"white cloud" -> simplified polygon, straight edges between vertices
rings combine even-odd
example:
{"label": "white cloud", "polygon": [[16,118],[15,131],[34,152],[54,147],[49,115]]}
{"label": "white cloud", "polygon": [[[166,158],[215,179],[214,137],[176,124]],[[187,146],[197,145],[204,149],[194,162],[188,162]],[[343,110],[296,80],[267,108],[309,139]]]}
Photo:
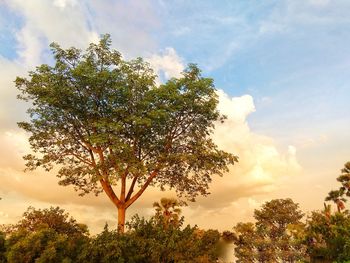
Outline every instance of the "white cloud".
{"label": "white cloud", "polygon": [[234,97],[230,98],[224,91],[220,90],[218,90],[219,102],[218,108],[220,112],[228,117],[228,121],[231,122],[235,122],[244,123],[248,115],[255,111],[255,107],[254,102],[252,96],[248,95],[244,95],[240,97]]}
{"label": "white cloud", "polygon": [[273,192],[279,180],[286,177],[295,176],[299,173],[301,168],[296,159],[296,148],[290,145],[285,153],[277,151],[276,143],[270,138],[255,133],[250,130],[247,120],[248,115],[256,110],[251,96],[247,95],[231,98],[222,91],[219,91],[219,108],[222,113],[226,114],[228,118],[224,124],[218,124],[215,131],[214,138],[219,147],[227,151],[235,153],[239,156],[239,163],[232,167],[231,171],[222,178],[215,178],[211,189],[212,195],[207,198],[200,199],[194,206],[198,205],[203,206],[205,210],[209,208],[218,210],[223,209],[241,198],[262,194],[267,194]]}
{"label": "white cloud", "polygon": [[149,62],[152,67],[157,74],[157,75],[161,77],[156,80],[160,83],[164,81],[173,77],[179,77],[181,76],[181,72],[184,70],[183,59],[176,53],[175,49],[171,47],[167,47],[159,54],[154,54],[145,60]]}

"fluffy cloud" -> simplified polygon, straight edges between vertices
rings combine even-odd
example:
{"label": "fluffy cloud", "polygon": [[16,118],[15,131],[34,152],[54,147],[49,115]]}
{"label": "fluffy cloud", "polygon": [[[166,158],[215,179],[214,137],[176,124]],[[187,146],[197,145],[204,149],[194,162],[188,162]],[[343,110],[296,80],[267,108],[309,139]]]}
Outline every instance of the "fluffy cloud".
{"label": "fluffy cloud", "polygon": [[154,70],[160,77],[160,79],[158,79],[158,82],[161,82],[172,77],[179,77],[181,76],[181,72],[184,70],[183,59],[176,53],[175,49],[171,47],[168,47],[159,54],[154,54],[150,56],[150,57],[146,59],[151,65]]}
{"label": "fluffy cloud", "polygon": [[201,226],[207,226],[207,217],[214,218],[211,221],[212,227],[223,229],[232,227],[233,223],[242,220],[246,220],[252,216],[252,212],[266,199],[275,192],[276,188],[283,180],[297,177],[301,171],[301,167],[297,160],[295,147],[291,146],[281,152],[272,138],[254,133],[250,128],[247,119],[248,116],[255,111],[253,99],[250,95],[244,95],[240,97],[230,97],[219,89],[219,108],[221,112],[227,116],[227,120],[222,124],[217,124],[214,134],[214,140],[220,148],[234,153],[239,156],[239,163],[230,168],[230,172],[221,177],[214,178],[211,188],[211,196],[204,198],[199,198],[197,202],[189,205],[193,211],[188,211],[189,218]]}

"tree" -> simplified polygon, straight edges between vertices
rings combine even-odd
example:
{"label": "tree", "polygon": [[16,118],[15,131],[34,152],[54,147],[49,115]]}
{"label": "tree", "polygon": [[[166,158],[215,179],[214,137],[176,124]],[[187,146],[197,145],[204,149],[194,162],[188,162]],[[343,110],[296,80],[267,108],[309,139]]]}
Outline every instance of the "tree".
{"label": "tree", "polygon": [[[279,259],[285,262],[294,262],[302,257],[302,252],[299,246],[293,246],[293,237],[288,231],[288,227],[291,225],[300,225],[303,214],[299,209],[299,205],[293,202],[290,198],[285,199],[275,199],[265,203],[260,210],[254,210],[254,217],[257,221],[256,225],[258,234],[265,239],[264,241],[268,240],[266,247],[269,253],[272,258]],[[273,259],[272,262],[276,262]]]}
{"label": "tree", "polygon": [[23,218],[18,223],[11,227],[6,240],[6,258],[8,263],[31,262],[82,262],[81,257],[82,252],[89,242],[87,227],[78,223],[60,208],[54,208],[38,210],[31,207],[23,214]]}
{"label": "tree", "polygon": [[254,262],[256,256],[255,253],[256,231],[253,223],[247,222],[249,223],[238,223],[234,228],[235,237],[233,240],[236,246],[235,247],[234,252],[235,250],[235,255],[237,258],[237,262],[240,263],[249,263]]}
{"label": "tree", "polygon": [[346,211],[342,213],[332,213],[330,214],[326,211],[313,211],[307,220],[306,232],[307,250],[308,254],[310,257],[311,262],[347,262],[350,258],[350,214]]}
{"label": "tree", "polygon": [[58,175],[61,185],[73,185],[81,195],[91,192],[98,194],[104,191],[109,198],[118,209],[118,230],[124,232],[125,212],[143,193],[150,186],[167,187],[175,189],[179,196],[184,196],[193,201],[198,194],[208,195],[208,185],[213,174],[222,175],[229,165],[237,161],[237,157],[229,153],[219,150],[210,138],[215,122],[225,120],[217,109],[218,100],[212,79],[202,77],[199,69],[193,63],[184,71],[181,78],[172,78],[163,85],[155,86],[155,75],[147,63],[140,59],[125,62],[118,51],[110,49],[111,41],[109,35],[104,35],[98,44],[91,44],[85,53],[75,48],[63,49],[56,43],[50,44],[56,63],[52,66],[44,64],[31,71],[28,78],[16,77],[16,86],[21,92],[18,98],[33,103],[29,109],[30,121],[18,123],[20,127],[30,133],[29,142],[34,153],[25,156],[27,168],[31,170],[42,167],[49,171],[57,164],[60,168]]}
{"label": "tree", "polygon": [[180,206],[182,205],[177,199],[173,198],[161,198],[160,203],[158,202],[154,202],[153,205],[156,211],[155,218],[162,222],[166,228],[170,225],[168,224],[177,225],[179,222],[179,218],[181,211]]}
{"label": "tree", "polygon": [[299,210],[299,206],[290,199],[274,199],[264,204],[260,210],[254,210],[255,224],[251,223],[238,223],[234,229],[236,236],[234,242],[236,245],[235,252],[239,262],[295,262],[302,259],[304,255],[304,247],[302,244],[303,239],[299,236],[304,226],[300,221],[304,214]]}
{"label": "tree", "polygon": [[333,190],[329,192],[328,196],[325,199],[325,201],[333,201],[337,206],[338,213],[345,209],[345,203],[347,199],[343,196],[350,197],[350,162],[347,162],[341,170],[341,175],[337,177],[337,181],[341,182],[341,187],[337,190]]}
{"label": "tree", "polygon": [[343,189],[339,189],[341,190],[333,190],[329,192],[327,198],[326,196],[325,201],[332,201],[336,204],[337,208],[337,211],[340,213],[343,209],[344,211],[345,207],[344,202],[346,202],[346,199],[343,197],[344,193]]}
{"label": "tree", "polygon": [[62,209],[58,207],[51,207],[47,209],[36,209],[33,207],[29,207],[23,214],[22,219],[16,224],[11,227],[12,231],[15,231],[19,229],[24,229],[32,232],[41,229],[45,226],[59,233],[70,235],[76,235],[74,234],[84,235],[88,235],[87,225],[82,224],[78,224],[75,219],[71,217]]}

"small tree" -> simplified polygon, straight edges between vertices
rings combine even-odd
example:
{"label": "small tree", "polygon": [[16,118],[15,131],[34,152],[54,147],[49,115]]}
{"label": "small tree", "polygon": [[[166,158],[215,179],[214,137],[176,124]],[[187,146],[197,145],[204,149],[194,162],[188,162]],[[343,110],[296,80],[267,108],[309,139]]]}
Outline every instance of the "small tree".
{"label": "small tree", "polygon": [[234,228],[235,238],[233,238],[233,240],[235,244],[235,255],[238,259],[237,262],[242,263],[249,263],[254,262],[255,258],[256,258],[255,243],[257,239],[255,227],[253,223],[247,222],[249,223],[238,223]]}
{"label": "small tree", "polygon": [[181,211],[180,207],[182,204],[175,198],[161,198],[160,202],[154,202],[153,205],[156,211],[155,218],[164,224],[164,227],[167,228],[170,224],[173,225],[177,225],[179,222]]}
{"label": "small tree", "polygon": [[149,65],[140,59],[124,61],[119,52],[110,49],[111,41],[109,36],[105,35],[98,44],[91,44],[85,53],[75,48],[64,50],[57,44],[51,44],[56,64],[52,66],[43,64],[29,73],[29,78],[16,78],[16,86],[22,92],[19,98],[32,103],[32,107],[28,111],[31,121],[18,124],[31,134],[29,141],[34,154],[24,156],[28,169],[42,167],[49,171],[57,164],[60,168],[58,175],[61,185],[74,185],[81,195],[91,192],[98,194],[103,190],[118,209],[118,230],[124,232],[125,212],[143,193],[151,185],[156,185],[162,189],[166,187],[174,188],[180,196],[183,195],[192,200],[199,194],[208,195],[208,185],[213,174],[222,175],[237,159],[234,155],[219,150],[210,138],[215,122],[225,119],[217,110],[218,99],[211,79],[202,77],[198,68],[191,64],[183,73],[181,78],[171,79],[165,84],[157,87],[155,83],[155,76]]}
{"label": "small tree", "polygon": [[307,220],[306,237],[308,247],[307,251],[309,256],[310,256],[311,262],[347,262],[350,258],[350,216],[348,212],[338,213],[330,213],[327,211],[313,211]]}
{"label": "small tree", "polygon": [[299,206],[290,199],[275,199],[263,204],[261,209],[254,211],[255,224],[251,223],[238,223],[234,229],[236,236],[234,242],[236,245],[235,252],[239,262],[296,262],[304,258],[304,247],[302,244],[303,239],[299,235],[304,226],[300,221],[304,214],[299,210]]}
{"label": "small tree", "polygon": [[328,196],[325,199],[325,201],[332,201],[336,204],[338,212],[340,212],[345,209],[345,205],[344,203],[348,200],[344,197],[350,197],[350,162],[347,162],[341,170],[341,175],[337,177],[337,181],[341,182],[341,187],[337,190],[333,190],[329,192]]}
{"label": "small tree", "polygon": [[11,227],[11,231],[7,233],[6,244],[6,258],[8,263],[27,262],[86,262],[80,260],[82,251],[88,245],[89,239],[87,228],[85,225],[79,224],[63,210],[59,208],[53,208],[41,210],[30,207],[23,215],[23,218],[16,224]]}
{"label": "small tree", "polygon": [[32,232],[41,229],[45,226],[57,232],[62,234],[73,235],[77,234],[84,235],[89,235],[88,230],[86,225],[82,224],[78,224],[75,219],[69,216],[69,214],[62,209],[58,207],[51,207],[47,209],[36,209],[33,207],[29,207],[23,214],[22,219],[16,224],[11,227],[10,226],[11,232],[21,229],[24,229]]}

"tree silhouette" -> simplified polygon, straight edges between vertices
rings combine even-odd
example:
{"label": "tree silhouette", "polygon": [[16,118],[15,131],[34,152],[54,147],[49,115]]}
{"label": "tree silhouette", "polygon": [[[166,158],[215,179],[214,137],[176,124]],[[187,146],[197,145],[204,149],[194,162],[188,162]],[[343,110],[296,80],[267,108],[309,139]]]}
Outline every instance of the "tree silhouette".
{"label": "tree silhouette", "polygon": [[338,212],[340,212],[345,209],[345,202],[348,200],[344,197],[350,197],[350,162],[347,162],[341,170],[341,175],[337,176],[337,181],[341,183],[341,185],[339,189],[330,191],[325,199],[325,201],[332,201],[336,204]]}

